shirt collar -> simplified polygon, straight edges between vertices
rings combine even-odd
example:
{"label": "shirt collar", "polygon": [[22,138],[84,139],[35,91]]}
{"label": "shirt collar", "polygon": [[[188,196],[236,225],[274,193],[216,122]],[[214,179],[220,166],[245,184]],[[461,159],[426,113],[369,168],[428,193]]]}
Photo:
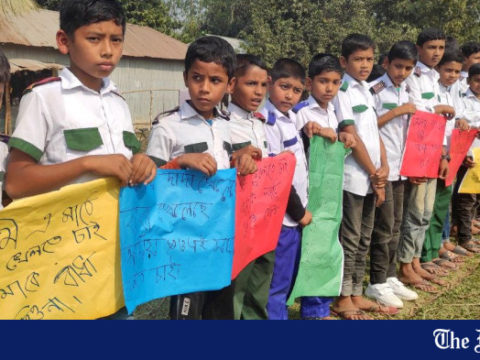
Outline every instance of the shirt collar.
{"label": "shirt collar", "polygon": [[232,116],[237,117],[243,119],[249,119],[252,117],[252,113],[241,108],[235,104],[231,102],[230,103],[228,107],[228,110]]}
{"label": "shirt collar", "polygon": [[479,99],[477,97],[469,87],[465,94],[465,96],[469,98],[474,97],[475,99]]}
{"label": "shirt collar", "polygon": [[343,77],[342,82],[348,82],[350,86],[361,87],[366,88],[364,89],[368,90],[368,83],[364,81],[359,81],[355,79],[351,76],[349,74],[345,73]]}
{"label": "shirt collar", "polygon": [[[73,74],[69,68],[65,67],[66,68],[62,69],[59,75],[62,79],[62,88],[68,90],[80,87],[88,91],[93,92],[98,94],[97,92],[87,87]],[[117,91],[117,87],[108,77],[103,79],[102,83],[102,87],[100,90],[100,94],[104,94]]]}
{"label": "shirt collar", "polygon": [[435,75],[439,73],[433,68],[431,68],[426,65],[420,61],[417,62],[417,67],[419,67],[421,69],[422,73],[427,74],[433,74]]}
{"label": "shirt collar", "polygon": [[289,119],[293,119],[294,114],[293,113],[290,109],[288,112],[288,117],[281,112],[271,103],[270,99],[268,99],[265,104],[265,108],[267,111],[267,120],[268,118],[268,113],[272,112],[274,113],[277,120],[282,119],[285,121],[292,121]]}
{"label": "shirt collar", "polygon": [[309,109],[317,109],[321,111],[326,113],[329,111],[334,111],[334,107],[330,100],[330,102],[328,102],[327,109],[323,109],[312,95],[311,94],[307,100]]}
{"label": "shirt collar", "polygon": [[[197,117],[206,121],[203,116],[198,113],[190,104],[188,100],[187,100],[183,102],[182,102],[179,109],[180,116],[182,120],[186,120],[192,118]],[[219,117],[220,111],[216,108],[214,108],[214,118],[215,118]]]}
{"label": "shirt collar", "polygon": [[465,79],[469,78],[468,77],[468,72],[466,71],[461,71],[460,76]]}
{"label": "shirt collar", "polygon": [[448,86],[448,87],[444,85],[439,81],[438,82],[440,90],[444,91],[445,92],[450,92],[450,91],[452,87],[453,86]]}

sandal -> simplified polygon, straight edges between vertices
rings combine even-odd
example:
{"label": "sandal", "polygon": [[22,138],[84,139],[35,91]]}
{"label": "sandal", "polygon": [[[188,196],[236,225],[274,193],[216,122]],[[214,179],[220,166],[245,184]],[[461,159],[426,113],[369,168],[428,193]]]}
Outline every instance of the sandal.
{"label": "sandal", "polygon": [[398,309],[396,307],[390,306],[383,306],[379,304],[376,304],[366,309],[363,310],[365,311],[375,313],[383,314],[388,315],[394,315],[398,313]]}
{"label": "sandal", "polygon": [[350,310],[337,311],[333,310],[331,311],[332,315],[336,316],[344,320],[374,320],[363,311],[358,309],[352,309]]}
{"label": "sandal", "polygon": [[447,251],[444,252],[440,254],[440,258],[448,261],[454,263],[463,263],[464,261],[464,259],[459,255],[457,255],[452,252],[447,250]]}
{"label": "sandal", "polygon": [[432,260],[434,264],[448,270],[455,270],[458,268],[456,264],[453,262],[449,260],[442,258],[438,258]]}
{"label": "sandal", "polygon": [[444,270],[434,263],[432,262],[421,263],[422,270],[423,269],[433,275],[443,276],[447,276],[448,274],[448,272]]}
{"label": "sandal", "polygon": [[429,293],[435,294],[439,292],[439,290],[434,286],[426,280],[423,279],[421,282],[419,282],[413,283],[415,282],[401,281],[406,285],[408,285],[418,290],[420,290]]}
{"label": "sandal", "polygon": [[436,277],[432,279],[429,281],[437,285],[442,286],[447,286],[448,283],[446,281]]}
{"label": "sandal", "polygon": [[461,246],[457,245],[452,252],[455,254],[462,256],[471,256],[467,250]]}
{"label": "sandal", "polygon": [[465,243],[460,245],[462,247],[472,253],[476,253],[474,254],[480,253],[480,247],[477,245],[472,241],[469,241]]}

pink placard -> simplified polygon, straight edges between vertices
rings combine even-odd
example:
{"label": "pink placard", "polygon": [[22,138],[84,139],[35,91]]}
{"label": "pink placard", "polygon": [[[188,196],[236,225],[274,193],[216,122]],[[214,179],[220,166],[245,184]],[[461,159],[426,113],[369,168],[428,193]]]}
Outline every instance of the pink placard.
{"label": "pink placard", "polygon": [[445,181],[445,185],[449,186],[452,184],[461,165],[478,132],[478,130],[461,131],[455,128],[452,133],[450,147],[450,152],[449,173]]}

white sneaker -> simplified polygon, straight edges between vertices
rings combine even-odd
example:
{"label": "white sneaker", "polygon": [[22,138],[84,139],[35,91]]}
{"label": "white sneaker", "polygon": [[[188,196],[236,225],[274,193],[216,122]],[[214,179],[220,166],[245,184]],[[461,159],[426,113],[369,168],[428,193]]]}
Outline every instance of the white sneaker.
{"label": "white sneaker", "polygon": [[401,282],[395,277],[390,277],[388,278],[387,279],[387,284],[392,288],[393,292],[398,298],[409,301],[418,299],[418,295],[416,292],[409,289]]}
{"label": "white sneaker", "polygon": [[374,284],[376,285],[369,284],[365,292],[365,295],[376,300],[381,304],[387,306],[392,306],[398,308],[403,308],[403,303],[394,293],[391,287],[386,283],[381,284]]}

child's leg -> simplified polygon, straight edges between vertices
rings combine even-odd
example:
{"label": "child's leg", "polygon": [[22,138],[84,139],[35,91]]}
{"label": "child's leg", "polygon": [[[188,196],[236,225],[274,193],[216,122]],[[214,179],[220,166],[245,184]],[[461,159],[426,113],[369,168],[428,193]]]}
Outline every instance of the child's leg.
{"label": "child's leg", "polygon": [[296,261],[300,244],[301,233],[298,227],[294,228],[282,226],[278,244],[275,253],[275,260],[273,274],[269,293],[269,297],[267,306],[268,316],[269,320],[288,320],[288,312],[286,302],[291,289],[295,271]]}
{"label": "child's leg", "polygon": [[324,318],[330,316],[330,304],[332,303],[333,299],[329,297],[301,297],[301,318],[304,319],[314,318],[312,319]]}
{"label": "child's leg", "polygon": [[392,238],[389,244],[389,264],[387,272],[387,278],[392,277],[396,277],[397,271],[396,269],[397,259],[396,255],[400,238],[400,228],[402,223],[403,215],[404,193],[405,181],[400,181],[392,182],[393,212],[394,210],[394,223],[392,231]]}
{"label": "child's leg", "polygon": [[248,290],[248,286],[255,264],[255,260],[250,263],[239,273],[235,279],[234,300],[233,298],[234,304],[234,320],[240,320],[242,312],[244,305],[245,297]]}
{"label": "child's leg", "polygon": [[233,295],[234,297],[235,280],[230,285],[222,289],[214,291],[209,291],[205,292],[205,300],[203,309],[202,314],[202,319],[211,320],[233,320],[234,318]]}
{"label": "child's leg", "polygon": [[268,319],[267,306],[269,291],[272,279],[275,257],[275,252],[271,251],[255,260],[255,263],[251,275],[249,279],[247,291],[244,298],[243,309],[240,317],[245,320],[264,320]]}

